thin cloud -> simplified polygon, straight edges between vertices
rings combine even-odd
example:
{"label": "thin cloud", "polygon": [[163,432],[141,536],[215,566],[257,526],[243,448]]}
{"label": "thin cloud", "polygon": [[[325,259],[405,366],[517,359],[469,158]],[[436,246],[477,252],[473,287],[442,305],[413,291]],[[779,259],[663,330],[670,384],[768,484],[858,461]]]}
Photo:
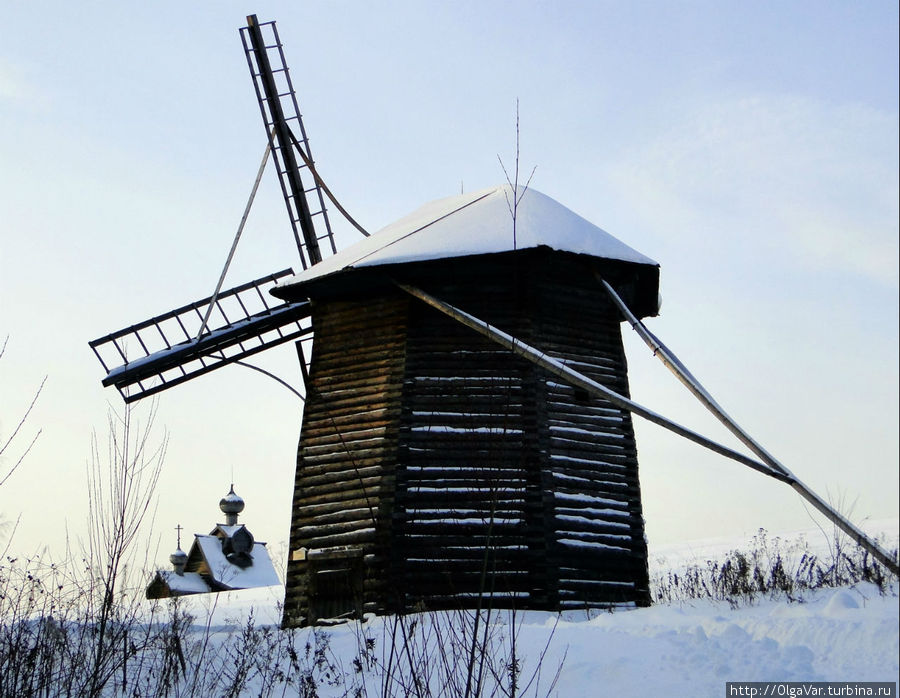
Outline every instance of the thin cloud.
{"label": "thin cloud", "polygon": [[5,62],[0,61],[0,101],[7,102],[20,102],[28,100],[33,93],[33,91],[23,78],[15,67]]}
{"label": "thin cloud", "polygon": [[694,237],[698,243],[712,231],[731,240],[754,239],[755,247],[787,257],[790,264],[819,270],[836,269],[859,274],[877,283],[896,287],[898,283],[898,144],[897,115],[855,105],[834,105],[806,98],[768,96],[690,105],[672,117],[672,127],[663,135],[609,166],[609,183],[633,202],[634,208],[659,230],[677,230],[680,241]]}

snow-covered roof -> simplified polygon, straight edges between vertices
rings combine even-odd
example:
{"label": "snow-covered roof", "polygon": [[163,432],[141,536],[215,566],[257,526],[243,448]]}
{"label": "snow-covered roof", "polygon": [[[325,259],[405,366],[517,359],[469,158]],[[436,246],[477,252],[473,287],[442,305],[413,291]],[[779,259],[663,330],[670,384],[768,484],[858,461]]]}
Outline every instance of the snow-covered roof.
{"label": "snow-covered roof", "polygon": [[203,593],[207,593],[212,591],[200,574],[193,572],[185,572],[179,575],[175,571],[169,570],[157,570],[157,579],[165,584],[173,596],[188,594]]}
{"label": "snow-covered roof", "polygon": [[264,543],[255,542],[250,555],[253,563],[243,568],[230,562],[225,555],[222,544],[222,539],[216,536],[197,534],[194,545],[198,546],[208,566],[214,581],[230,589],[243,589],[281,584]]}
{"label": "snow-covered roof", "polygon": [[521,198],[516,210],[515,241],[511,213],[512,187],[501,186],[433,201],[366,238],[277,285],[278,290],[300,285],[347,269],[494,253],[545,246],[551,249],[640,264],[658,266],[656,262],[638,252],[551,198],[531,188],[519,187],[518,194]]}
{"label": "snow-covered roof", "polygon": [[229,538],[233,536],[235,532],[245,527],[243,524],[228,525],[226,524],[217,524],[215,529],[209,535],[216,535],[217,531],[221,533],[224,537]]}

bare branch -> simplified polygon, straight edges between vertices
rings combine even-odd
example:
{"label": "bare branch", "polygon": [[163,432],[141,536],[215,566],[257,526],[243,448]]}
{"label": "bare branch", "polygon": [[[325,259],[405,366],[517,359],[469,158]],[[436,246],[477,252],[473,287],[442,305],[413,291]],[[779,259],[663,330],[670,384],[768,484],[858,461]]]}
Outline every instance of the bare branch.
{"label": "bare branch", "polygon": [[512,192],[512,201],[508,192],[504,191],[508,209],[512,220],[513,234],[513,250],[517,249],[517,209],[519,204],[527,191],[536,170],[536,166],[532,168],[531,172],[520,193],[519,187],[520,145],[520,131],[519,100],[516,99],[516,133],[515,164],[514,173],[511,177],[498,153],[498,160],[504,173],[507,182]]}
{"label": "bare branch", "polygon": [[97,615],[96,635],[87,686],[87,695],[101,695],[111,675],[119,666],[115,647],[121,640],[118,619],[121,609],[115,598],[127,592],[126,573],[133,556],[132,549],[149,514],[152,519],[154,497],[168,441],[165,434],[156,446],[151,445],[150,440],[158,403],[152,401],[145,424],[135,420],[134,407],[128,405],[120,412],[110,409],[107,419],[108,430],[106,453],[103,457],[96,432],[92,435],[90,461],[87,474],[88,484],[89,529],[86,554],[91,573],[96,576],[96,593],[86,600]]}
{"label": "bare branch", "polygon": [[[47,376],[45,376],[33,396],[29,405],[22,415],[12,432],[0,445],[0,457],[2,457],[10,447],[19,434],[32,412],[42,391],[47,380]],[[40,435],[42,430],[39,429],[11,467],[4,473],[0,473],[0,487],[6,482],[18,468],[31,450]],[[0,347],[0,360],[6,352],[9,337],[7,336]]]}

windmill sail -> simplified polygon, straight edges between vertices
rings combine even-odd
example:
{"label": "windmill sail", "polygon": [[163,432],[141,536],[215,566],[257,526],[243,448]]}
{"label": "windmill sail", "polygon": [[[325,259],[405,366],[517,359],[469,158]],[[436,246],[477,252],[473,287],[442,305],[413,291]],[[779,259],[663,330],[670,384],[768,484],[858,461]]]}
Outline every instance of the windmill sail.
{"label": "windmill sail", "polygon": [[[304,188],[301,173],[313,159],[279,36],[274,22],[259,23],[255,15],[247,16],[248,26],[241,29],[241,36],[267,134],[272,134],[272,153],[295,239],[304,269],[322,260],[323,254],[334,254],[336,250],[322,192],[311,173],[307,171],[310,188]],[[314,224],[314,217],[321,217],[323,234],[318,237]],[[295,146],[303,151],[298,164],[298,154],[294,150]]]}
{"label": "windmill sail", "polygon": [[[107,374],[102,385],[116,387],[126,402],[133,402],[285,342],[311,336],[309,303],[301,302],[276,303],[268,293],[278,280],[294,274],[288,269],[221,292],[89,342]],[[311,171],[312,156],[275,22],[259,23],[255,15],[247,17],[248,26],[241,29],[241,38],[271,148],[303,269],[322,261],[322,256],[336,251],[322,191]],[[300,174],[305,169],[312,187],[305,189]],[[322,236],[316,233],[316,218],[321,219]]]}
{"label": "windmill sail", "polygon": [[[102,382],[104,386],[116,386],[126,403],[133,402],[288,341],[301,339],[313,332],[309,320],[310,311],[308,302],[274,304],[269,291],[278,281],[293,274],[290,268],[222,292],[216,297],[205,298],[94,340],[89,343],[107,373]],[[217,323],[213,328],[197,336],[205,313],[211,302],[213,306],[211,321]]]}

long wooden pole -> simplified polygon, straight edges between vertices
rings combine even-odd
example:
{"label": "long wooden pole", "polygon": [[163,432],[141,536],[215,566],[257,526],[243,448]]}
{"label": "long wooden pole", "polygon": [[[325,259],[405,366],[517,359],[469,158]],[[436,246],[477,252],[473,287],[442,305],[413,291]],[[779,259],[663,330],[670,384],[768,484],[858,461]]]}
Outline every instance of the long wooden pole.
{"label": "long wooden pole", "polygon": [[[281,103],[281,98],[270,63],[264,38],[256,15],[249,15],[247,19],[247,31],[256,59],[259,79],[262,85],[271,125],[275,132],[273,149],[277,148],[282,158],[284,176],[287,180],[300,226],[310,265],[320,262],[322,258],[312,218],[306,197],[295,155],[291,145],[289,129]],[[295,233],[295,239],[305,269],[306,264],[303,246]],[[293,222],[295,217],[289,200],[285,199]]]}
{"label": "long wooden pole", "polygon": [[632,327],[660,360],[717,419],[768,466],[785,476],[785,481],[841,530],[895,574],[900,573],[897,561],[887,552],[800,480],[785,466],[760,445],[727,414],[674,354],[647,329],[634,315],[609,283],[598,277],[613,301]]}
{"label": "long wooden pole", "polygon": [[602,397],[618,407],[629,411],[713,451],[776,479],[788,481],[788,477],[753,459],[707,438],[652,411],[567,366],[561,361],[551,357],[524,342],[457,308],[428,294],[420,289],[398,282],[394,282],[403,290],[495,342],[591,394]]}
{"label": "long wooden pole", "polygon": [[253,185],[236,233],[235,237],[219,279],[195,339],[199,339],[207,327],[210,316],[219,294],[238,245],[260,184],[271,150],[271,137],[268,141]]}

